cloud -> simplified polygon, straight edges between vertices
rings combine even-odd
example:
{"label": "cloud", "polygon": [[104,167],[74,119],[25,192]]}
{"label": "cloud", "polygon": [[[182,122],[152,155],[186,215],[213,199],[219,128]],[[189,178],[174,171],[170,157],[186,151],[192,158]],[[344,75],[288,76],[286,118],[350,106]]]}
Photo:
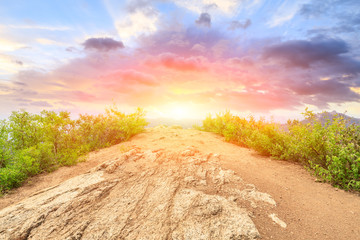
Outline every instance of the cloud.
{"label": "cloud", "polygon": [[78,91],[73,91],[69,92],[72,99],[77,101],[86,102],[93,102],[97,99],[94,95],[83,91],[77,90]]}
{"label": "cloud", "polygon": [[0,81],[3,76],[1,75],[14,74],[18,71],[24,67],[24,62],[18,59],[17,60],[18,56],[16,56],[6,54],[2,54],[0,51]]}
{"label": "cloud", "polygon": [[166,0],[133,0],[131,1],[127,1],[126,5],[121,1],[104,1],[104,3],[112,19],[113,19],[113,23],[117,31],[118,36],[125,41],[131,40],[132,41],[141,35],[146,34],[150,34],[156,31],[159,23],[159,18],[160,14],[158,10],[152,5],[157,2],[162,2]]}
{"label": "cloud", "polygon": [[311,36],[319,36],[335,35],[343,33],[349,33],[356,32],[357,30],[355,25],[349,24],[347,25],[343,24],[345,25],[341,25],[333,27],[327,28],[329,27],[323,27],[307,30],[307,34]]}
{"label": "cloud", "polygon": [[247,67],[252,66],[254,65],[254,61],[251,58],[247,57],[240,58],[234,57],[236,58],[232,58],[228,59],[228,62],[231,64],[243,67]]}
{"label": "cloud", "polygon": [[4,52],[17,50],[23,48],[27,46],[23,44],[23,43],[3,38],[0,37],[0,52]]}
{"label": "cloud", "polygon": [[111,89],[118,92],[125,92],[131,90],[131,88],[139,88],[140,86],[155,87],[158,82],[154,76],[141,72],[131,69],[129,70],[120,70],[112,73],[105,76],[101,77],[101,83],[97,84],[97,86],[103,87],[109,89]]}
{"label": "cloud", "polygon": [[[359,12],[360,8],[358,0],[313,0],[309,2],[301,5],[299,9],[299,14],[307,18],[316,18],[321,17],[324,15],[329,15],[333,18],[338,18],[342,19],[345,16],[353,15],[355,13]],[[342,11],[338,11],[340,7]]]}
{"label": "cloud", "polygon": [[154,3],[161,2],[166,2],[169,0],[130,0],[132,1],[128,1],[128,3],[126,7],[127,11],[131,13],[134,13],[139,11],[144,13],[149,16],[158,14],[158,12],[153,6]]}
{"label": "cloud", "polygon": [[146,54],[157,55],[168,52],[185,57],[189,57],[195,55],[200,55],[212,59],[220,54],[221,56],[234,57],[240,53],[238,51],[234,51],[238,46],[237,42],[217,29],[213,28],[208,29],[191,26],[187,28],[182,28],[178,30],[168,29],[160,30],[150,35],[139,38],[139,46],[138,50]]}
{"label": "cloud", "polygon": [[326,39],[320,40],[314,39],[316,40],[297,40],[289,41],[265,48],[264,57],[267,58],[280,60],[289,67],[294,67],[309,68],[313,64],[319,62],[332,63],[342,61],[346,59],[341,60],[340,55],[349,52],[349,46],[343,40],[335,39]]}
{"label": "cloud", "polygon": [[[328,24],[325,26],[321,26],[321,25],[312,29],[308,29],[307,32],[308,35],[318,35],[331,36],[338,35],[344,33],[352,33],[360,31],[360,14],[356,13],[356,11],[352,11],[348,12],[345,9],[343,14],[339,14],[333,13],[332,18],[337,20],[338,21],[333,21],[332,20],[333,24]],[[360,6],[359,4],[358,11],[359,12],[360,10]],[[355,7],[352,6],[353,9],[356,9],[356,5]],[[310,16],[314,18],[316,16]],[[322,9],[321,6],[320,9]],[[328,14],[328,12],[325,13]]]}
{"label": "cloud", "polygon": [[36,41],[37,42],[43,45],[51,45],[64,46],[65,44],[60,42],[45,38],[37,38]]}
{"label": "cloud", "polygon": [[335,78],[324,81],[307,81],[295,83],[290,85],[292,90],[294,90],[297,94],[302,95],[325,95],[340,100],[354,101],[359,99],[360,95],[352,92],[350,88],[351,84],[342,82]]}
{"label": "cloud", "polygon": [[201,13],[199,17],[195,22],[196,24],[200,26],[211,27],[211,18],[210,14],[206,13]]}
{"label": "cloud", "polygon": [[51,104],[46,101],[34,101],[36,102],[31,102],[30,105],[40,107],[53,107]]}
{"label": "cloud", "polygon": [[33,24],[35,25],[9,25],[7,26],[11,28],[22,29],[36,29],[40,30],[57,31],[67,31],[72,29],[72,28],[65,26],[53,26],[39,25]]}
{"label": "cloud", "polygon": [[330,103],[359,102],[360,95],[350,90],[360,85],[359,72],[360,74],[360,61],[354,58],[349,55],[350,47],[346,42],[340,39],[322,38],[315,38],[308,40],[296,40],[279,43],[265,48],[263,54],[262,62],[263,66],[267,66],[276,69],[275,75],[278,80],[276,83],[277,88],[287,89],[300,99],[301,104],[309,104],[323,108],[327,108]]}
{"label": "cloud", "polygon": [[79,50],[74,47],[67,47],[65,50],[68,52],[79,52]]}
{"label": "cloud", "polygon": [[23,64],[23,62],[19,60],[14,60],[14,64],[15,63],[22,66]]}
{"label": "cloud", "polygon": [[65,101],[61,100],[63,101],[59,101],[55,103],[60,105],[70,107],[68,106],[74,107],[75,105],[69,102]]}
{"label": "cloud", "polygon": [[[154,107],[166,103],[187,101],[208,109],[215,105],[220,110],[229,108],[240,111],[253,111],[266,112],[276,109],[288,109],[301,108],[306,104],[312,104],[316,106],[326,106],[331,103],[359,102],[359,96],[352,90],[360,87],[359,71],[360,67],[356,52],[351,48],[352,44],[340,39],[320,37],[304,40],[280,41],[288,38],[271,35],[266,38],[254,38],[259,35],[246,36],[228,30],[246,29],[253,25],[249,17],[258,23],[258,17],[248,12],[237,11],[238,16],[224,15],[224,10],[236,13],[235,8],[228,8],[226,4],[237,2],[238,10],[245,1],[219,0],[220,1],[204,0],[196,1],[200,6],[194,17],[194,13],[179,7],[181,3],[158,4],[161,0],[135,0],[122,7],[123,12],[117,12],[119,8],[114,8],[114,24],[121,40],[128,42],[126,51],[113,51],[124,47],[123,43],[111,38],[89,38],[83,44],[83,48],[97,51],[88,51],[84,54],[80,49],[67,48],[66,51],[80,53],[49,71],[22,72],[13,78],[7,88],[0,89],[7,97],[2,96],[0,102],[14,102],[14,107],[19,106],[17,99],[24,98],[28,103],[46,101],[56,107],[80,109],[84,106],[103,106],[112,102],[118,102],[128,106]],[[289,15],[285,8],[292,2],[287,0],[282,13],[277,17],[278,5],[272,14],[274,26],[278,26],[295,16],[292,10]],[[26,60],[26,58],[11,58],[11,64],[19,70],[25,68],[13,63],[14,59]],[[164,16],[163,8],[170,9],[175,14]],[[216,25],[213,19],[223,19]],[[359,19],[352,18],[355,25]],[[52,36],[41,36],[52,40]],[[182,1],[190,4],[195,1]],[[48,42],[42,39],[43,45]],[[282,32],[280,28],[275,34]],[[75,44],[70,43],[64,48]],[[129,37],[124,40],[123,36]]]}
{"label": "cloud", "polygon": [[298,11],[299,7],[300,9],[299,2],[297,1],[284,1],[276,10],[272,15],[273,17],[268,21],[267,25],[270,27],[275,27],[280,26],[289,21],[295,16]]}
{"label": "cloud", "polygon": [[177,97],[180,99],[189,99],[194,100],[198,103],[204,104],[204,106],[209,107],[209,103],[211,106],[211,111],[222,111],[224,108],[224,106],[233,110],[240,111],[246,111],[250,110],[253,112],[269,112],[270,110],[281,109],[293,109],[298,106],[301,106],[301,100],[296,96],[291,95],[289,91],[278,90],[270,91],[259,91],[248,89],[250,90],[241,90],[241,91],[228,88],[226,89],[213,89],[209,91],[205,91],[197,93],[191,94],[184,94]]}
{"label": "cloud", "polygon": [[356,15],[352,17],[351,16],[350,22],[354,25],[360,25],[360,14],[358,14]]}
{"label": "cloud", "polygon": [[252,23],[250,19],[247,19],[246,21],[242,23],[236,20],[235,20],[231,22],[229,28],[227,29],[231,30],[242,29],[247,29],[251,24]]}
{"label": "cloud", "polygon": [[212,10],[213,9],[218,9],[219,7],[216,3],[212,3],[210,4],[206,4],[204,7],[205,10],[208,11]]}
{"label": "cloud", "polygon": [[204,53],[206,52],[206,47],[200,44],[196,44],[190,49],[197,52]]}
{"label": "cloud", "polygon": [[329,10],[329,6],[327,2],[326,1],[323,1],[319,2],[303,4],[299,10],[299,14],[302,15],[307,18],[315,18],[320,16],[325,13]]}
{"label": "cloud", "polygon": [[180,71],[202,71],[206,69],[203,62],[204,62],[204,58],[200,57],[193,57],[185,58],[172,53],[163,53],[156,57],[156,58],[148,60],[149,61],[147,63],[151,66],[155,66],[160,65],[166,68],[175,70]]}
{"label": "cloud", "polygon": [[101,51],[106,51],[115,50],[120,48],[124,48],[124,44],[120,41],[117,41],[111,38],[89,38],[81,45],[83,45],[85,49],[93,49]]}
{"label": "cloud", "polygon": [[223,14],[230,15],[234,15],[238,9],[244,5],[248,4],[247,2],[239,0],[174,0],[175,4],[176,4],[194,12],[199,13],[206,11],[206,12],[210,11]]}

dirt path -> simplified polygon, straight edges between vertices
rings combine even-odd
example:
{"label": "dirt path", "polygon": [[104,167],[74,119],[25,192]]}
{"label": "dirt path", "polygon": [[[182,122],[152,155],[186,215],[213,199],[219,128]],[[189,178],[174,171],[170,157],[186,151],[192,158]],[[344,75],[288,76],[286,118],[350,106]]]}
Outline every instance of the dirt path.
{"label": "dirt path", "polygon": [[191,130],[186,130],[166,128],[154,128],[136,136],[129,141],[100,151],[89,154],[86,162],[81,163],[76,166],[62,168],[50,174],[41,175],[33,178],[25,185],[0,199],[0,209],[22,200],[40,190],[60,183],[68,179],[83,173],[105,161],[112,159],[135,146],[145,149],[153,150],[164,149],[171,151],[182,151],[188,146],[192,146],[203,154],[212,153],[220,154],[219,162],[222,168],[234,170],[245,182],[254,184],[259,191],[269,193],[277,203],[276,210],[277,216],[287,224],[286,228],[281,227],[270,219],[267,213],[268,209],[258,206],[245,206],[251,213],[252,220],[255,224],[263,239],[359,239],[360,233],[360,196],[336,189],[327,184],[315,182],[315,178],[300,166],[290,163],[272,160],[258,155],[251,150],[227,143],[219,135]]}

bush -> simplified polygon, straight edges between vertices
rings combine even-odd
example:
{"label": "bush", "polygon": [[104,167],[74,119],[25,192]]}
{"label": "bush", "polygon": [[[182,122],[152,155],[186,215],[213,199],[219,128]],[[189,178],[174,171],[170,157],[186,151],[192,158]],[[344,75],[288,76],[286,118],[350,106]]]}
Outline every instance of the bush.
{"label": "bush", "polygon": [[335,186],[346,189],[360,190],[360,126],[351,125],[340,116],[330,119],[324,124],[310,111],[306,109],[304,115],[307,123],[302,123],[298,121],[289,121],[286,127],[287,131],[283,129],[278,125],[273,123],[267,123],[263,119],[256,121],[251,116],[249,120],[231,115],[229,111],[222,114],[217,114],[214,119],[209,114],[204,121],[202,126],[197,128],[204,131],[214,132],[223,135],[226,141],[233,142],[242,146],[252,148],[263,155],[279,159],[298,162],[314,172],[318,176],[329,182]]}
{"label": "bush", "polygon": [[51,111],[43,111],[39,114],[31,114],[23,110],[12,113],[8,120],[0,121],[0,193],[20,185],[26,178],[42,172],[49,172],[54,170],[60,166],[67,166],[76,164],[80,156],[90,151],[116,144],[129,139],[132,136],[143,131],[145,126],[148,124],[145,120],[145,114],[141,108],[137,109],[135,113],[129,114],[122,113],[114,106],[106,110],[106,114],[100,114],[95,116],[89,115],[80,115],[79,120],[71,120],[69,112],[62,112],[58,113]]}
{"label": "bush", "polygon": [[6,167],[4,168],[0,168],[0,193],[2,193],[13,188],[20,186],[22,182],[27,178],[26,174],[21,171],[22,170],[17,168],[11,167]]}

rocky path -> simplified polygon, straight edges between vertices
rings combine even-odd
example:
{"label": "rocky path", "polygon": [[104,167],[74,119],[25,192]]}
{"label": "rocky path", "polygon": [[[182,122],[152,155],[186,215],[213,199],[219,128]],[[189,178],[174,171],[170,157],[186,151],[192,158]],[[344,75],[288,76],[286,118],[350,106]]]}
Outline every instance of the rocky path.
{"label": "rocky path", "polygon": [[217,135],[197,131],[166,128],[154,128],[136,136],[128,142],[89,154],[87,161],[70,168],[62,168],[53,173],[35,177],[22,187],[0,199],[0,227],[0,239],[258,239],[357,239],[360,235],[360,196],[335,189],[326,184],[315,182],[314,178],[299,166],[262,157],[251,151],[225,142]]}

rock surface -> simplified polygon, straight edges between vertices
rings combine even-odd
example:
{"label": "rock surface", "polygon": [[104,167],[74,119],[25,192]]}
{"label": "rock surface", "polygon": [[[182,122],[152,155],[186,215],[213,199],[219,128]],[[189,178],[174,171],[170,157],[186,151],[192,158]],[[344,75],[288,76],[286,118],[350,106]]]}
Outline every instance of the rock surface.
{"label": "rock surface", "polygon": [[115,159],[102,164],[87,173],[68,180],[59,185],[41,191],[19,203],[0,210],[0,239],[184,239],[256,239],[260,237],[259,233],[249,215],[249,211],[244,207],[249,205],[257,207],[262,205],[273,208],[277,205],[270,195],[257,191],[254,185],[246,183],[232,171],[222,169],[219,165],[220,156],[215,154],[201,154],[194,147],[189,147],[181,152],[172,152],[163,150],[145,151],[135,148],[119,156]]}

